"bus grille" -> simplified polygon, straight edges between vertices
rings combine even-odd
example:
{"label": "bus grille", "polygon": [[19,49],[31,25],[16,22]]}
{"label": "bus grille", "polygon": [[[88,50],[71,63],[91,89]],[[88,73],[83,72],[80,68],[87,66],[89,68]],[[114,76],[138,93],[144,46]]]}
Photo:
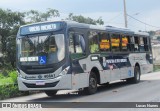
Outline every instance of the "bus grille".
{"label": "bus grille", "polygon": [[22,82],[27,86],[25,87],[32,88],[41,88],[54,87],[58,84],[59,81],[57,81],[53,83],[47,83],[44,85],[39,85],[28,83],[26,83]]}

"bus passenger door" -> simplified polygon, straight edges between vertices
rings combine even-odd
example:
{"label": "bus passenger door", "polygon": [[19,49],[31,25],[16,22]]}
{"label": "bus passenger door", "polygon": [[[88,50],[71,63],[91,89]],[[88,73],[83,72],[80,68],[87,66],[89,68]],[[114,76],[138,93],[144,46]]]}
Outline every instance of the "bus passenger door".
{"label": "bus passenger door", "polygon": [[81,31],[83,30],[74,29],[74,30],[69,32],[69,49],[71,62],[72,72],[72,89],[77,89],[85,87],[89,86],[88,85],[88,74],[85,73],[87,67],[85,62],[83,65],[80,61],[84,61],[82,60],[85,59],[86,55],[86,45],[85,36],[85,32]]}

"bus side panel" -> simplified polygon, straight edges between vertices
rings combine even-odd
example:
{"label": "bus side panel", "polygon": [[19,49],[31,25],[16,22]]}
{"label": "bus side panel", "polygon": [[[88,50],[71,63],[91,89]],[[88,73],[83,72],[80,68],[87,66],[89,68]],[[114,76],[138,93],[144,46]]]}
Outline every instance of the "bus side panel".
{"label": "bus side panel", "polygon": [[72,87],[73,89],[77,89],[81,88],[88,87],[89,80],[89,76],[92,69],[96,67],[99,72],[100,80],[100,84],[101,84],[117,80],[130,78],[134,77],[134,72],[135,64],[138,63],[140,67],[141,73],[142,74],[150,72],[153,68],[153,65],[148,62],[146,58],[146,53],[132,53],[130,54],[125,54],[111,55],[113,56],[108,55],[101,57],[100,54],[94,54],[90,55],[86,58],[78,61],[81,68],[83,69],[84,73],[80,73],[74,74],[72,76]]}
{"label": "bus side panel", "polygon": [[125,67],[120,69],[121,75],[121,79],[125,79],[129,78],[134,77],[134,67]]}
{"label": "bus side panel", "polygon": [[103,84],[111,81],[111,70],[103,70],[102,72],[101,70],[100,77],[100,83]]}
{"label": "bus side panel", "polygon": [[145,74],[150,73],[153,71],[153,64],[143,64],[145,65],[141,65],[141,74]]}
{"label": "bus side panel", "polygon": [[81,73],[77,74],[72,74],[72,89],[76,89],[77,90],[81,88],[88,87],[89,85],[89,80],[88,82],[89,78],[89,73]]}
{"label": "bus side panel", "polygon": [[128,56],[128,54],[105,54],[104,56],[103,54],[101,58],[100,56],[100,61],[101,65],[103,68],[103,70],[108,71],[109,69],[110,73],[110,81],[114,81],[122,79],[130,78],[134,76],[133,73],[133,68],[130,63]]}
{"label": "bus side panel", "polygon": [[153,64],[151,63],[150,62],[147,58],[147,54],[145,53],[134,53],[129,55],[129,60],[132,66],[135,67],[136,64],[139,64],[140,68],[141,74],[145,74],[153,71]]}

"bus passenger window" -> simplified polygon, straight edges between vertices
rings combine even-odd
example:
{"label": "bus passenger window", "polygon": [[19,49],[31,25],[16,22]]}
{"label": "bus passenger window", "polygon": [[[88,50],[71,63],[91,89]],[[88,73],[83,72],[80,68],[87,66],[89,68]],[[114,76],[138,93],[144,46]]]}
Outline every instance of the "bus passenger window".
{"label": "bus passenger window", "polygon": [[140,51],[139,50],[139,38],[138,37],[134,37],[134,43],[135,41],[134,50],[136,52]]}
{"label": "bus passenger window", "polygon": [[[134,51],[134,47],[135,49],[134,44],[134,37],[132,36],[126,36],[122,35],[122,51],[132,51],[130,52]],[[127,44],[127,47],[124,46]],[[126,50],[126,48],[127,48],[127,49]]]}
{"label": "bus passenger window", "polygon": [[144,52],[145,51],[144,48],[144,44],[143,37],[140,37],[139,40],[139,50],[140,52]]}
{"label": "bus passenger window", "polygon": [[143,39],[144,43],[144,49],[145,51],[149,51],[149,41],[148,37],[144,37]]}
{"label": "bus passenger window", "polygon": [[101,52],[110,51],[110,47],[111,49],[110,45],[110,41],[109,34],[104,33],[100,33],[99,36],[100,45],[99,43],[100,50]]}
{"label": "bus passenger window", "polygon": [[98,41],[99,43],[98,38],[98,33],[96,32],[91,32],[93,31],[89,32],[89,45],[90,51],[91,53],[95,53],[99,52],[99,46],[98,43],[99,45]]}
{"label": "bus passenger window", "polygon": [[70,40],[70,44],[69,49],[71,53],[71,57],[72,59],[76,59],[84,56],[85,54],[85,48],[86,50],[85,45],[85,41],[83,35],[79,34],[71,33],[69,35]]}
{"label": "bus passenger window", "polygon": [[128,36],[128,37],[130,41],[129,40],[130,46],[130,51],[134,51],[134,47],[135,41],[134,40],[134,36]]}
{"label": "bus passenger window", "polygon": [[119,52],[120,50],[120,35],[114,34],[112,34],[111,37],[111,41],[112,51],[115,52]]}
{"label": "bus passenger window", "polygon": [[126,51],[130,50],[129,41],[127,36],[122,35],[122,40],[121,44],[122,48],[122,51]]}

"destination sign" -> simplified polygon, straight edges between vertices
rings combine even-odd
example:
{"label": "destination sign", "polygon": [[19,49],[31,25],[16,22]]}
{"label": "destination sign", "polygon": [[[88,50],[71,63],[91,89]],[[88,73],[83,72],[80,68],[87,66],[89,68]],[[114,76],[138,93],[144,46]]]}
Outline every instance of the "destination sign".
{"label": "destination sign", "polygon": [[46,32],[59,30],[61,27],[61,23],[60,22],[56,22],[54,23],[47,23],[35,24],[22,27],[21,27],[20,31],[20,35],[25,35],[30,34],[41,33]]}

